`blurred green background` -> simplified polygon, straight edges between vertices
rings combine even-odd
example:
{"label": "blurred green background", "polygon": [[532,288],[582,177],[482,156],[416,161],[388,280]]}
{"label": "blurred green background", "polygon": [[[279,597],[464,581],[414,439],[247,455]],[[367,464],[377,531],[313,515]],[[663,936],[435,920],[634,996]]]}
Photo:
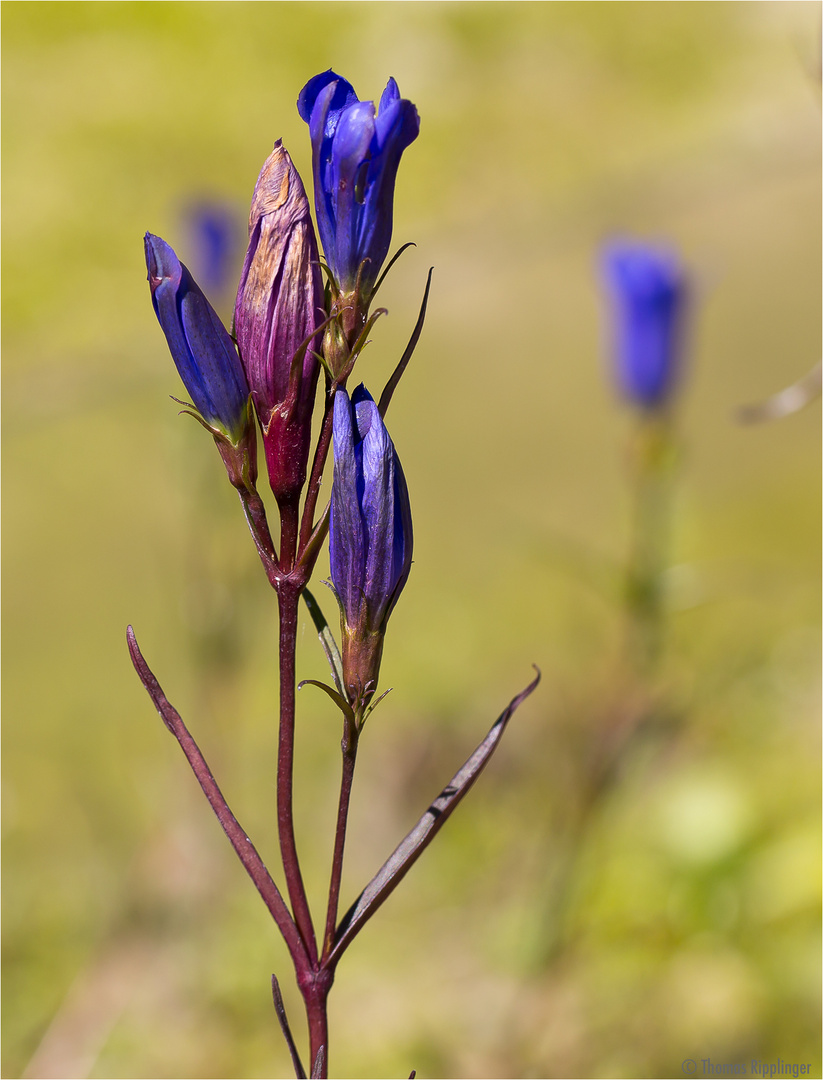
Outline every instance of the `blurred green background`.
{"label": "blurred green background", "polygon": [[[269,973],[278,972],[296,1033],[304,1026],[286,952],[127,660],[124,626],[133,623],[147,659],[198,739],[236,813],[274,869],[275,607],[212,443],[168,398],[182,392],[150,305],[140,236],[150,228],[187,256],[186,208],[197,198],[226,201],[242,224],[259,166],[281,136],[308,182],[311,148],[293,103],[306,78],[333,65],[370,99],[392,74],[419,109],[423,128],[399,170],[394,242],[417,241],[389,277],[381,298],[392,314],[377,327],[358,374],[378,392],[411,331],[429,265],[436,269],[425,334],[389,414],[412,493],[416,564],[389,630],[382,685],[396,687],[367,730],[359,761],[343,904],[351,900],[539,663],[544,682],[516,717],[496,759],[435,844],[344,959],[331,1000],[334,1076],[682,1076],[682,1059],[807,1061],[819,1077],[819,406],[757,428],[737,425],[734,411],[800,378],[820,358],[820,6],[816,3],[13,3],[3,3],[4,707],[4,1077],[267,1077],[291,1073],[269,1000]],[[672,535],[669,643],[652,692],[663,720],[634,745],[617,780],[581,827],[574,808],[584,761],[622,702],[618,671],[622,621],[614,577],[626,550],[629,508],[625,448],[632,422],[609,386],[596,251],[614,232],[676,243],[694,273],[697,300],[679,426],[682,449]],[[326,887],[338,773],[338,719],[311,687],[299,696],[297,833],[316,909]],[[324,677],[324,657],[304,621],[298,656],[301,677]],[[231,294],[215,305],[229,319]]]}

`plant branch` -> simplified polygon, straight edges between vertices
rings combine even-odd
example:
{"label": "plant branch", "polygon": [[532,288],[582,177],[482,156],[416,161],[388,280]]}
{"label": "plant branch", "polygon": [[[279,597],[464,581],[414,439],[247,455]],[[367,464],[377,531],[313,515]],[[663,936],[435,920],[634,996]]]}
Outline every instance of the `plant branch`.
{"label": "plant branch", "polygon": [[230,809],[195,741],[187,729],[179,714],[169,702],[142,655],[131,625],[127,629],[128,647],[135,670],[169,731],[175,736],[228,839],[275,921],[289,949],[297,972],[306,971],[309,965],[307,951],[286,904],[261,857]]}
{"label": "plant branch", "polygon": [[299,589],[282,580],[278,593],[280,621],[279,659],[280,671],[280,723],[277,780],[277,810],[280,847],[290,900],[299,932],[313,967],[317,964],[317,949],[312,921],[296,848],[293,818],[293,783],[295,716],[295,656]]}
{"label": "plant branch", "polygon": [[281,577],[286,577],[293,571],[297,555],[299,527],[299,496],[279,499],[278,506],[280,514],[280,553],[279,568]]}
{"label": "plant branch", "polygon": [[314,528],[314,516],[322,482],[323,472],[328,454],[332,436],[334,393],[329,393],[327,388],[325,395],[323,419],[313,461],[302,517],[298,557],[302,555],[307,547]]}
{"label": "plant branch", "polygon": [[338,911],[347,825],[359,735],[356,721],[345,718],[345,731],[342,747],[343,752],[341,784],[331,874],[325,933],[321,963],[326,961],[332,950],[334,943]]}
{"label": "plant branch", "polygon": [[277,555],[268,524],[264,505],[257,491],[243,486],[238,491],[248,526],[269,581],[274,588],[278,580]]}
{"label": "plant branch", "polygon": [[626,574],[627,654],[630,669],[643,681],[651,675],[657,665],[663,648],[664,628],[663,578],[668,544],[668,532],[674,468],[676,455],[672,422],[668,414],[641,417],[632,436],[630,460],[633,486],[632,533]]}
{"label": "plant branch", "polygon": [[538,669],[535,679],[511,701],[492,727],[487,736],[423,815],[416,825],[394,851],[344,917],[338,928],[334,947],[324,962],[329,969],[333,969],[345,950],[367,921],[390,895],[418,859],[478,777],[496,748],[511,717],[520,704],[531,694],[538,684],[541,676]]}

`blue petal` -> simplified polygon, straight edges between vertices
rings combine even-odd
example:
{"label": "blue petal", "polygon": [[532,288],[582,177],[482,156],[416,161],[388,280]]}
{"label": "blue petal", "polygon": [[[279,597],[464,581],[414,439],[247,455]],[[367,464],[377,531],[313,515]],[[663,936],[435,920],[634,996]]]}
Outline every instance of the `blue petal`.
{"label": "blue petal", "polygon": [[395,496],[394,472],[395,451],[375,404],[370,397],[356,405],[359,431],[363,432],[363,452],[362,463],[364,483],[362,507],[367,545],[365,576],[365,590],[369,605],[369,615],[372,626],[376,628],[382,623],[387,605],[396,583],[393,561]]}
{"label": "blue petal", "polygon": [[340,276],[348,279],[355,278],[364,255],[358,244],[359,221],[363,196],[359,189],[362,185],[360,174],[361,168],[368,154],[374,132],[374,107],[372,102],[358,102],[346,110],[340,118],[332,148],[332,174],[334,185],[332,196],[335,219],[335,258],[337,267],[346,267],[347,272]]}
{"label": "blue petal", "polygon": [[394,467],[395,496],[394,494],[395,513],[393,547],[393,576],[396,583],[387,607],[384,618],[388,618],[408,578],[412,562],[413,540],[413,533],[410,500],[405,477],[399,459],[395,452]]}
{"label": "blue petal", "polygon": [[177,296],[179,315],[204,395],[209,404],[205,412],[197,401],[198,408],[207,419],[218,419],[227,424],[243,410],[248,394],[245,381],[234,346],[227,332],[206,299],[184,267],[183,281]]}
{"label": "blue petal", "polygon": [[331,577],[350,626],[357,623],[363,597],[365,574],[365,546],[359,496],[358,455],[355,450],[355,435],[352,424],[352,410],[345,389],[338,389],[335,395],[333,421],[333,445],[334,467],[330,521],[330,563]]}
{"label": "blue petal", "polygon": [[365,204],[360,215],[360,228],[357,238],[357,246],[361,259],[369,256],[375,277],[386,257],[390,245],[393,223],[393,203],[396,178],[402,153],[419,134],[419,120],[417,111],[410,101],[399,100],[377,115],[365,190]]}
{"label": "blue petal", "polygon": [[378,112],[382,113],[392,102],[400,100],[400,93],[396,82],[393,77],[390,77],[384,90],[379,103]]}
{"label": "blue petal", "polygon": [[412,546],[411,510],[405,478],[393,444],[376,406],[368,392],[362,385],[352,394],[358,431],[363,441],[362,465],[364,480],[362,503],[364,526],[367,539],[365,590],[369,606],[368,615],[372,630],[382,629],[407,579],[411,564]]}
{"label": "blue petal", "polygon": [[357,96],[351,84],[333,71],[329,70],[315,76],[309,80],[303,88],[298,98],[297,105],[299,114],[305,122],[310,123],[315,104],[322,91],[331,84],[336,84],[335,88],[330,97],[328,116],[330,129],[325,133],[330,137],[333,133],[339,114],[343,109],[357,101]]}
{"label": "blue petal", "polygon": [[415,140],[419,133],[419,116],[415,107],[411,102],[397,99],[393,101],[385,108],[381,108],[376,120],[374,153],[382,153],[386,151],[396,157],[398,161],[403,151]]}
{"label": "blue petal", "polygon": [[326,260],[333,269],[336,267],[335,248],[335,223],[334,192],[335,186],[331,162],[332,139],[324,135],[327,120],[337,84],[331,83],[322,88],[315,101],[308,121],[313,151],[313,175],[317,224]]}

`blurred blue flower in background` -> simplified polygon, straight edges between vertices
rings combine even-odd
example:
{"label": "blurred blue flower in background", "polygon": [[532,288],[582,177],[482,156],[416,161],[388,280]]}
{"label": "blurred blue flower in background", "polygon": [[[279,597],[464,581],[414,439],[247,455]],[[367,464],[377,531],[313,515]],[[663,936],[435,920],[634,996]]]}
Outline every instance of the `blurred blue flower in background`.
{"label": "blurred blue flower in background", "polygon": [[187,247],[191,254],[190,262],[203,289],[217,299],[234,286],[244,235],[242,218],[233,205],[213,199],[203,199],[188,206],[184,212],[189,235]]}
{"label": "blurred blue flower in background", "polygon": [[317,224],[328,264],[344,294],[354,292],[360,274],[360,291],[367,299],[372,291],[391,242],[394,188],[401,155],[419,133],[419,117],[413,103],[401,97],[395,80],[390,79],[381,97],[377,112],[372,101],[359,101],[351,84],[330,70],[312,78],[301,91],[297,104],[301,118],[309,124],[312,145]]}
{"label": "blurred blue flower in background", "polygon": [[677,253],[668,248],[627,241],[618,241],[607,246],[603,252],[602,263],[605,281],[612,301],[612,332],[616,375],[621,390],[627,399],[643,408],[652,409],[664,406],[670,399],[679,379],[685,311],[688,291],[686,275]]}

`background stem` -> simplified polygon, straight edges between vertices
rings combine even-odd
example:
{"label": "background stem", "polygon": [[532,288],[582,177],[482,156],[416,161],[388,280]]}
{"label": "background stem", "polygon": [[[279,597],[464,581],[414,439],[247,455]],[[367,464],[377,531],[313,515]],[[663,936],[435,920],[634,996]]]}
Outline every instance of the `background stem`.
{"label": "background stem", "polygon": [[669,416],[656,414],[641,416],[633,436],[631,451],[631,478],[634,499],[632,528],[626,578],[627,654],[628,666],[641,681],[645,681],[656,667],[663,645],[663,575],[666,567],[674,450],[671,420]]}

